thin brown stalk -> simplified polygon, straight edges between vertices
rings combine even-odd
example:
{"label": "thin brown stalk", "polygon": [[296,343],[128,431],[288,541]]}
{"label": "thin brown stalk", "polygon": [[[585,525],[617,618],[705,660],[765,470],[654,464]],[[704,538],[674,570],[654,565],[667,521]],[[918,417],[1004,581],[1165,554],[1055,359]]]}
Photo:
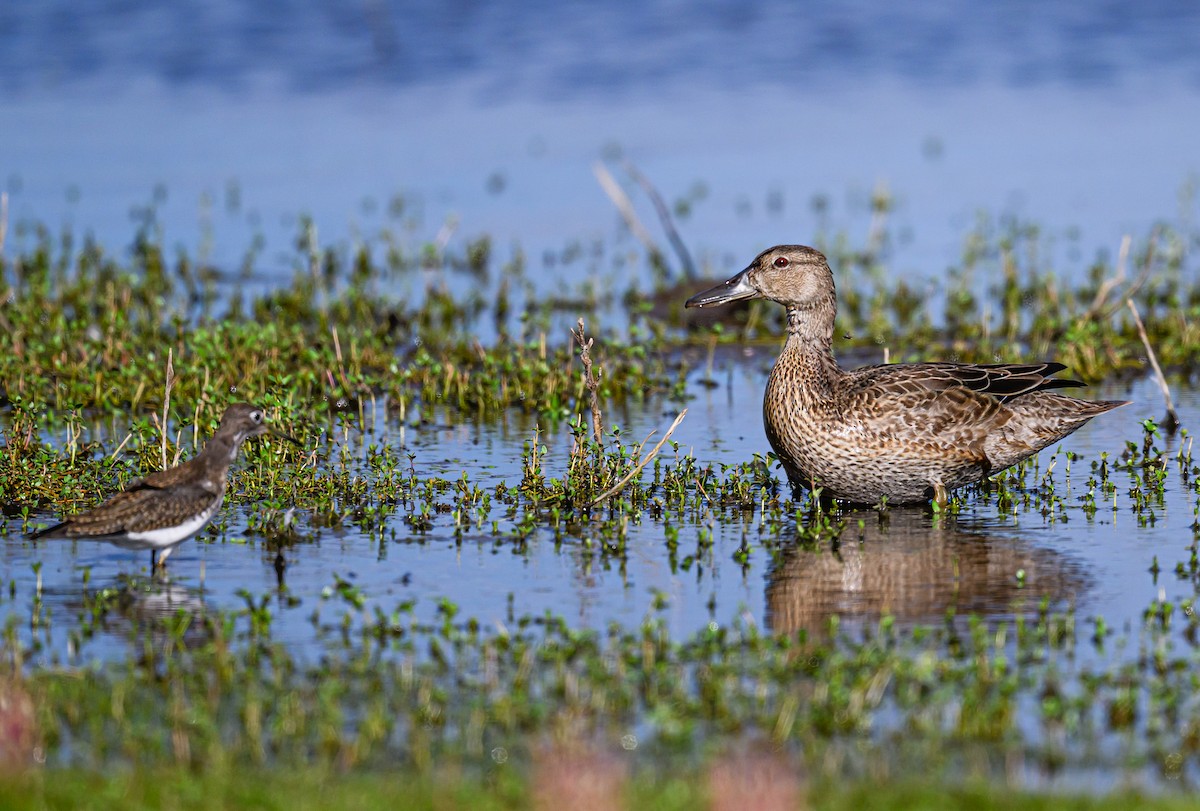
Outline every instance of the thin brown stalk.
{"label": "thin brown stalk", "polygon": [[336,326],[332,326],[331,331],[332,339],[335,351],[335,356],[337,363],[338,381],[340,382],[344,396],[349,397],[353,394],[345,372],[343,355]]}
{"label": "thin brown stalk", "polygon": [[177,432],[175,439],[175,452],[171,462],[172,466],[177,465],[181,462],[183,454],[182,439],[182,427]]}
{"label": "thin brown stalk", "polygon": [[[199,421],[203,398],[197,401],[197,402],[193,418],[193,450],[199,450]],[[207,367],[206,369],[206,379],[207,377]]]}
{"label": "thin brown stalk", "polygon": [[168,348],[168,357],[166,366],[165,387],[162,418],[160,428],[162,439],[161,447],[162,469],[168,469],[168,417],[170,405],[170,398],[175,379],[175,375],[173,367],[173,348]]}
{"label": "thin brown stalk", "polygon": [[132,430],[112,453],[109,458],[114,461],[133,436]]}
{"label": "thin brown stalk", "polygon": [[[668,441],[687,413],[685,408],[675,419],[664,435],[649,453],[640,460],[638,464],[613,486],[589,503],[589,507],[594,506],[606,500],[621,491],[658,453],[664,444]],[[639,447],[639,454],[654,432],[651,432]]]}
{"label": "thin brown stalk", "polygon": [[1126,302],[1133,316],[1134,322],[1147,353],[1158,385],[1166,403],[1167,413],[1164,423],[1164,428],[1172,433],[1180,424],[1166,380],[1150,342],[1136,305],[1130,297]]}

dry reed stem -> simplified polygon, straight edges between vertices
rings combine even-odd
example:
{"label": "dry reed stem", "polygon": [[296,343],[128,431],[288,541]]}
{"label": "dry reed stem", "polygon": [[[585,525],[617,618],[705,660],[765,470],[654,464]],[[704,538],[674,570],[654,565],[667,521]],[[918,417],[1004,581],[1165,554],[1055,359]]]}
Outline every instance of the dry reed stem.
{"label": "dry reed stem", "polygon": [[[198,399],[194,412],[193,419],[193,451],[199,450],[199,421],[203,398]],[[207,377],[207,368],[206,375]]]}
{"label": "dry reed stem", "polygon": [[1134,322],[1147,353],[1158,385],[1166,403],[1167,413],[1164,423],[1164,428],[1172,433],[1180,424],[1166,380],[1150,342],[1136,305],[1130,297],[1126,302],[1133,316]]}
{"label": "dry reed stem", "polygon": [[342,388],[343,395],[347,397],[352,396],[352,391],[345,372],[343,355],[336,325],[331,328],[331,333],[337,364],[338,380]]}
{"label": "dry reed stem", "polygon": [[[594,506],[606,500],[620,491],[653,459],[668,440],[687,414],[687,409],[684,409],[675,419],[664,435],[649,453],[630,471],[612,487],[589,503],[589,507]],[[654,432],[651,432],[639,447],[639,453]]]}
{"label": "dry reed stem", "polygon": [[131,430],[125,438],[110,455],[110,460],[115,460],[120,453],[133,436],[133,432]]}
{"label": "dry reed stem", "polygon": [[175,378],[173,366],[173,348],[169,348],[166,369],[164,398],[162,419],[160,429],[162,436],[161,450],[162,462],[162,469],[168,469],[168,418],[170,403],[170,397]]}

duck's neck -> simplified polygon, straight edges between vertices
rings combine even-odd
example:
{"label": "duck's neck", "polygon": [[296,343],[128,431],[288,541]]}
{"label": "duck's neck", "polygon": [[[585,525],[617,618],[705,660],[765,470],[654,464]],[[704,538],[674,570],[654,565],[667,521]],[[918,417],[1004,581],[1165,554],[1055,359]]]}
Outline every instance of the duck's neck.
{"label": "duck's neck", "polygon": [[813,307],[802,308],[794,306],[787,306],[787,338],[780,360],[782,366],[801,373],[815,394],[828,389],[842,373],[832,352],[832,341],[836,311],[836,301],[827,301]]}

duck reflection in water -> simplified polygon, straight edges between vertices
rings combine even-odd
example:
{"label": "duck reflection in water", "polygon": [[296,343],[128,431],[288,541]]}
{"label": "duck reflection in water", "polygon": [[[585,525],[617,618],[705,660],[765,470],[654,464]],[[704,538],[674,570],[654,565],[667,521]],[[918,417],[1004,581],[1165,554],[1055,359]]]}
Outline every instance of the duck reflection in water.
{"label": "duck reflection in water", "polygon": [[823,633],[831,616],[870,623],[890,615],[904,625],[938,622],[949,612],[997,618],[1035,611],[1044,598],[1055,604],[1073,603],[1088,587],[1086,574],[1078,564],[1051,549],[1041,548],[978,524],[968,525],[949,515],[932,515],[921,509],[896,509],[885,512],[866,510],[843,514],[844,528],[836,545],[796,546],[787,550],[768,576],[766,591],[766,624],[776,633],[791,634],[805,628],[811,635]]}

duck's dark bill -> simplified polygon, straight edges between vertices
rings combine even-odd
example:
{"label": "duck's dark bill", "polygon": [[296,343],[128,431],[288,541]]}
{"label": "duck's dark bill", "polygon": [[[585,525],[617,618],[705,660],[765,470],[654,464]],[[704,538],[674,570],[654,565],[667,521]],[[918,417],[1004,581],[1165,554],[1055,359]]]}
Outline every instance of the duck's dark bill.
{"label": "duck's dark bill", "polygon": [[760,293],[748,281],[749,267],[728,280],[709,289],[695,295],[686,301],[685,306],[689,308],[715,306],[735,301],[757,297]]}

